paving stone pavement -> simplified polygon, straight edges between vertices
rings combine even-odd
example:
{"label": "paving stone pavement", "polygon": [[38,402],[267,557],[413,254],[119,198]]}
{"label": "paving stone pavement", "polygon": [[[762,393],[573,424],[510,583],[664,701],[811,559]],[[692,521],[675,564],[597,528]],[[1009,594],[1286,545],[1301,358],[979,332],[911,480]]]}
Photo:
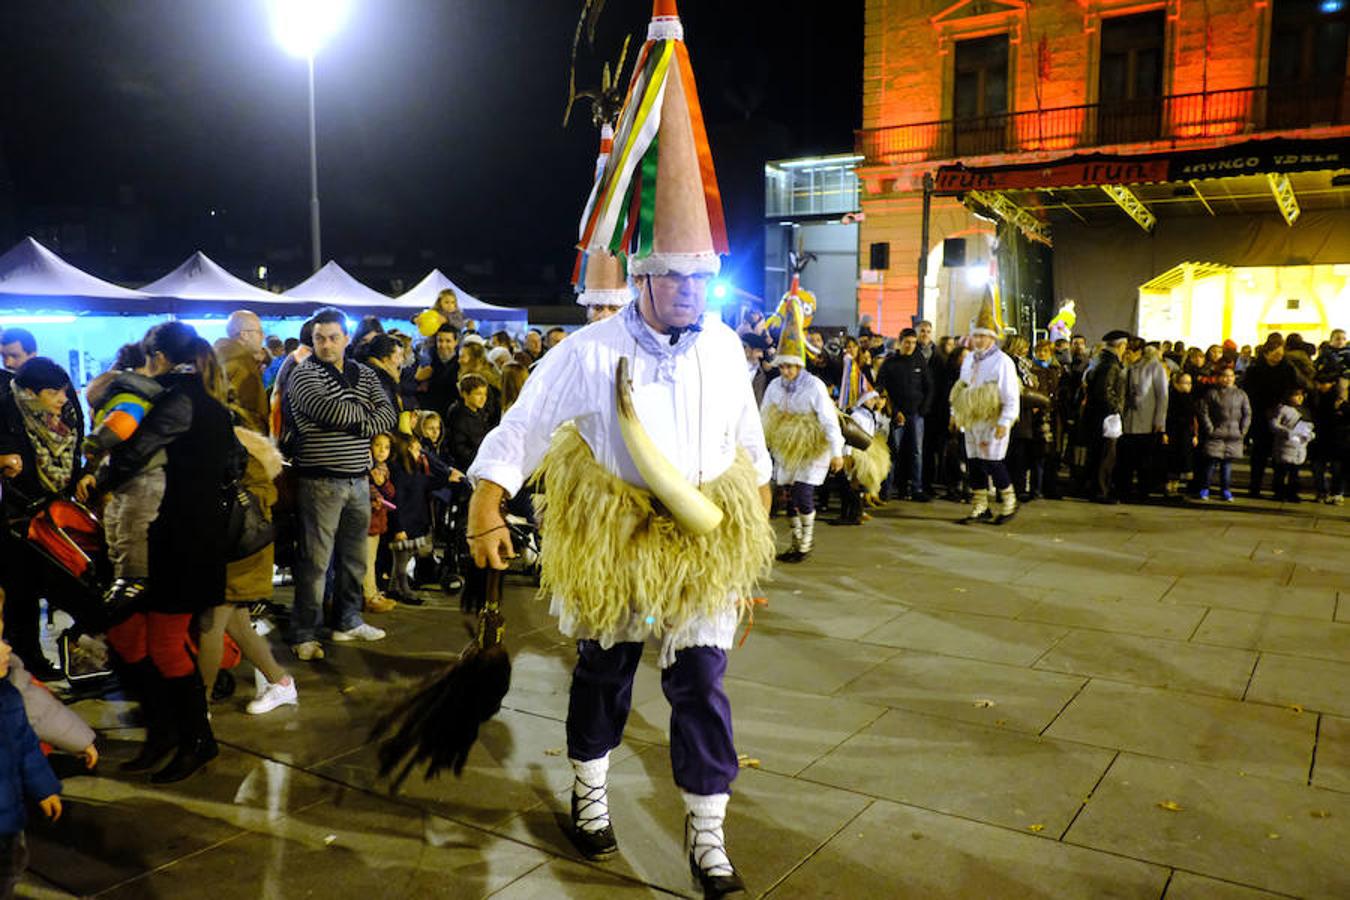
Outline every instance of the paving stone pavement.
{"label": "paving stone pavement", "polygon": [[[1044,501],[1026,506],[1008,526],[959,526],[956,505],[891,503],[862,528],[818,527],[816,555],[805,564],[780,567],[744,646],[732,652],[727,686],[736,714],[738,749],[747,757],[727,825],[731,851],[755,896],[778,898],[1227,898],[1350,897],[1350,546],[1350,508],[1261,504],[1111,507]],[[563,836],[570,772],[563,749],[568,677],[574,654],[524,580],[512,579],[507,594],[514,686],[499,717],[486,726],[462,779],[411,780],[396,798],[375,780],[369,725],[403,687],[451,659],[466,639],[455,599],[427,593],[428,605],[378,617],[390,636],[380,643],[333,645],[320,664],[294,663],[302,705],[253,718],[241,711],[252,675],[242,666],[240,696],[213,707],[223,755],[196,778],[161,790],[115,770],[139,740],[126,703],[84,700],[74,707],[100,729],[104,761],[92,776],[65,765],[66,813],[60,824],[30,823],[32,863],[19,897],[197,898],[404,897],[596,898],[694,895],[681,850],[682,810],[668,760],[668,712],[651,652],[639,671],[627,739],[613,759],[611,800],[622,853],[605,866],[581,861]]]}

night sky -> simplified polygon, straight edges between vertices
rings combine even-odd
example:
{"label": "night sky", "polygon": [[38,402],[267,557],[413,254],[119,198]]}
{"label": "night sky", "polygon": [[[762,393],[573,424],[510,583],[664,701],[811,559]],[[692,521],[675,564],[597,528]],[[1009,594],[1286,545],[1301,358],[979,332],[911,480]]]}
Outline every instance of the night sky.
{"label": "night sky", "polygon": [[[264,0],[0,0],[0,250],[30,232],[94,274],[134,283],[157,277],[199,248],[241,275],[263,262],[281,282],[292,283],[309,273],[305,62],[286,55],[273,40]],[[597,138],[584,107],[562,128],[570,48],[581,0],[354,0],[353,16],[318,58],[318,125],[324,252],[382,291],[417,278],[435,264],[484,297],[538,301],[558,295],[572,264],[570,246],[591,176]],[[759,268],[764,159],[850,150],[860,108],[863,0],[683,1],[681,8],[732,226],[732,271],[752,286]],[[594,54],[583,52],[577,80],[598,83],[601,61],[616,56],[624,33],[634,34],[630,66],[651,11],[648,0],[608,0]]]}

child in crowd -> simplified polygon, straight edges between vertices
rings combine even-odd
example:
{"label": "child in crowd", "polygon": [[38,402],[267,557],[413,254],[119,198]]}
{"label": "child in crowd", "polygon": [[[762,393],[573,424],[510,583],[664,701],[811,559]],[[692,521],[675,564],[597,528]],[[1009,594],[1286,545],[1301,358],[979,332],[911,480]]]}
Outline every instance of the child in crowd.
{"label": "child in crowd", "polygon": [[1191,373],[1179,371],[1172,377],[1164,438],[1168,479],[1165,494],[1170,497],[1177,497],[1182,489],[1182,483],[1193,481],[1196,449],[1199,441],[1196,401]]}
{"label": "child in crowd", "polygon": [[[119,608],[132,602],[144,590],[149,571],[148,529],[158,514],[165,491],[165,454],[162,450],[155,454],[138,474],[109,491],[103,513],[105,537],[114,578],[106,599],[109,606]],[[132,436],[164,388],[148,374],[146,354],[140,344],[132,343],[120,348],[110,371],[94,379],[86,390],[86,397],[94,413],[92,430],[85,440],[83,450],[90,461],[106,460],[109,451]],[[96,474],[86,474],[77,485],[75,495],[80,502],[86,501],[96,481]]]}
{"label": "child in crowd", "polygon": [[1350,405],[1345,401],[1350,382],[1335,373],[1328,375],[1319,374],[1316,383],[1316,392],[1312,404],[1317,435],[1310,449],[1318,501],[1339,506],[1343,501],[1347,452],[1350,448]]}
{"label": "child in crowd", "polygon": [[1273,492],[1275,499],[1293,503],[1300,502],[1298,491],[1298,470],[1306,462],[1308,446],[1314,435],[1313,423],[1304,417],[1302,409],[1306,396],[1302,387],[1295,387],[1288,391],[1269,422],[1273,438],[1272,454],[1275,464]]}
{"label": "child in crowd", "polygon": [[1232,368],[1223,368],[1218,372],[1216,385],[1203,396],[1198,404],[1198,418],[1202,429],[1206,462],[1197,497],[1206,501],[1210,494],[1209,488],[1217,467],[1221,476],[1221,497],[1224,502],[1232,502],[1231,479],[1232,460],[1242,457],[1244,440],[1252,422],[1252,410],[1247,394],[1235,386],[1235,374]]}
{"label": "child in crowd", "polygon": [[414,436],[419,438],[430,469],[433,485],[430,495],[433,520],[432,541],[446,546],[445,558],[437,565],[434,556],[420,557],[415,565],[413,586],[438,582],[447,590],[454,591],[462,588],[462,580],[457,569],[457,549],[454,545],[452,511],[461,508],[467,511],[468,493],[463,474],[445,460],[445,442],[442,417],[434,411],[421,411],[413,429]]}
{"label": "child in crowd", "polygon": [[414,594],[408,568],[414,558],[429,555],[432,550],[430,495],[435,483],[430,463],[419,438],[399,433],[392,436],[392,452],[390,458],[390,472],[397,500],[396,508],[389,511],[388,526],[392,564],[389,593],[398,601],[410,605],[420,605],[424,602]]}
{"label": "child in crowd", "polygon": [[379,433],[371,439],[372,466],[369,475],[371,514],[368,536],[365,579],[363,585],[364,611],[374,613],[388,612],[397,606],[396,602],[378,590],[377,577],[377,563],[380,540],[387,533],[389,511],[394,509],[397,497],[388,462],[391,454],[391,436],[386,433]]}
{"label": "child in crowd", "polygon": [[26,800],[37,801],[45,815],[54,822],[60,818],[62,810],[60,797],[61,785],[44,757],[38,738],[29,723],[21,695],[8,678],[11,659],[10,646],[3,641],[3,595],[0,595],[0,900],[8,900],[14,896],[17,885],[27,866],[28,855],[24,829],[26,825]]}

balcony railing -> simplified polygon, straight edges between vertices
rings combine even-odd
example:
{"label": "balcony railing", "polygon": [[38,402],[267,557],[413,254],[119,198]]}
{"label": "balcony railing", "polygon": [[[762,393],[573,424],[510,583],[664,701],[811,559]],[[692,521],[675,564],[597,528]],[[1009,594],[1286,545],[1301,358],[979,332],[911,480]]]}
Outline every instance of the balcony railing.
{"label": "balcony railing", "polygon": [[914,162],[1002,153],[1050,151],[1140,142],[1171,141],[1327,125],[1350,124],[1350,79],[1291,85],[1273,85],[1001,114],[971,119],[946,120],[858,131],[857,150],[869,164]]}

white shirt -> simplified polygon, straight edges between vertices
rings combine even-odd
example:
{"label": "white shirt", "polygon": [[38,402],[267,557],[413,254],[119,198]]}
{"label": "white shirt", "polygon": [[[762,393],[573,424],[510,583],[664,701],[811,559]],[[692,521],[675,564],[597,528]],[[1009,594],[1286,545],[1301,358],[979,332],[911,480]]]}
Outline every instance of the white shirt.
{"label": "white shirt", "polygon": [[643,425],[670,462],[693,484],[711,481],[730,469],[738,446],[745,450],[764,484],[770,479],[771,464],[751,386],[744,374],[744,355],[738,335],[718,320],[709,319],[692,347],[674,358],[674,383],[657,379],[657,359],[643,351],[628,331],[621,316],[614,316],[577,331],[546,354],[529,377],[518,399],[484,440],[468,473],[470,481],[490,480],[513,495],[540,464],[556,428],[572,420],[600,464],[627,483],[647,488],[624,444],[617,422],[615,391],[616,368],[620,357],[629,357],[634,406]]}
{"label": "white shirt", "polygon": [[775,475],[780,484],[799,482],[817,485],[822,484],[828,474],[831,459],[843,455],[845,445],[838,419],[838,409],[821,379],[803,369],[797,377],[796,384],[790,393],[787,389],[789,384],[783,376],[775,379],[767,386],[761,405],[763,411],[774,405],[787,413],[815,415],[825,433],[829,446],[827,451],[811,462],[796,469],[788,469],[779,463]]}
{"label": "white shirt", "polygon": [[[1010,356],[995,347],[982,359],[973,352],[968,353],[962,363],[960,379],[972,388],[991,382],[997,383],[1000,399],[1000,412],[996,423],[974,423],[965,429],[965,441],[968,457],[990,460],[1001,460],[1005,458],[1011,437],[1011,426],[1017,419],[1020,412],[1020,397],[1021,387],[1014,362]],[[995,430],[1000,425],[1006,430],[1002,438],[998,437]]]}

